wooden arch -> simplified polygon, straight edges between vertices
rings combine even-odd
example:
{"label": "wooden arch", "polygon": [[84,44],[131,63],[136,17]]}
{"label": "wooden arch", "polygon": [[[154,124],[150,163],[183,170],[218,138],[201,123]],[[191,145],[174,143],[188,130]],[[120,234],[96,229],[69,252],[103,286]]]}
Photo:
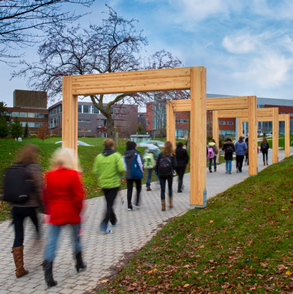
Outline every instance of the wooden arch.
{"label": "wooden arch", "polygon": [[[74,149],[77,154],[77,144],[78,132],[77,128],[78,118],[78,95],[108,94],[141,92],[179,90],[190,89],[189,111],[191,112],[191,145],[190,150],[192,163],[190,172],[191,182],[190,194],[192,199],[191,204],[201,207],[206,207],[206,103],[206,69],[203,67],[188,67],[184,68],[166,69],[155,70],[127,72],[71,76],[63,77],[63,93],[62,146]],[[167,106],[167,135],[174,130],[174,138],[171,142],[175,143],[175,119],[170,120],[169,108]]]}

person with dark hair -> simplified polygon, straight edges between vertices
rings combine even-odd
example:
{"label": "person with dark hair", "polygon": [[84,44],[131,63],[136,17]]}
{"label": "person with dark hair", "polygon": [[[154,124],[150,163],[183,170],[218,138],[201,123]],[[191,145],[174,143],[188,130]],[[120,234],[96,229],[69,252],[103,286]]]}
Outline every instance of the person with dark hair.
{"label": "person with dark hair", "polygon": [[183,148],[183,143],[178,141],[177,146],[175,151],[177,164],[176,170],[178,174],[178,188],[177,192],[180,193],[182,192],[183,188],[183,177],[185,172],[186,166],[187,165],[189,160],[189,156],[187,150]]}
{"label": "person with dark hair", "polygon": [[[124,155],[124,160],[126,173],[127,187],[127,195],[128,211],[132,211],[134,205],[134,207],[139,208],[140,201],[141,183],[142,176],[140,177],[134,177],[132,172],[133,166],[132,166],[134,161],[136,160],[139,168],[141,172],[141,176],[143,172],[143,160],[141,154],[136,149],[136,143],[132,141],[128,141],[126,144],[126,151]],[[133,183],[137,184],[136,185],[136,199],[135,204],[132,204]]]}
{"label": "person with dark hair", "polygon": [[245,142],[243,141],[244,137],[242,136],[240,136],[238,142],[237,141],[235,145],[236,155],[236,172],[242,173],[242,168],[244,157],[245,154],[247,150],[247,146]]}
{"label": "person with dark hair", "polygon": [[57,283],[53,277],[53,262],[56,256],[57,244],[61,230],[67,225],[70,225],[72,231],[71,240],[73,247],[73,251],[76,262],[75,267],[77,272],[87,269],[86,263],[84,263],[82,256],[82,246],[80,241],[81,229],[81,217],[85,195],[84,188],[82,182],[78,159],[71,148],[58,148],[53,154],[51,160],[51,166],[49,170],[45,175],[45,185],[44,194],[45,212],[48,216],[48,237],[44,252],[44,259],[43,266],[45,282],[49,288],[57,285]]}
{"label": "person with dark hair", "polygon": [[226,138],[226,140],[224,142],[222,149],[223,150],[225,155],[224,156],[225,161],[226,165],[226,174],[231,174],[232,172],[232,168],[233,152],[235,152],[235,148],[233,143],[231,139],[230,138]]}
{"label": "person with dark hair", "polygon": [[105,216],[101,224],[100,229],[100,233],[110,233],[113,231],[108,228],[108,224],[109,220],[113,226],[116,226],[118,220],[114,212],[113,207],[114,203],[120,187],[120,178],[124,171],[124,167],[122,157],[120,153],[116,152],[113,140],[109,138],[104,141],[104,150],[95,159],[93,169],[93,173],[97,175],[100,186],[103,190],[107,204],[106,209]]}
{"label": "person with dark hair", "polygon": [[29,271],[24,268],[23,254],[24,248],[23,244],[24,242],[24,220],[27,216],[31,219],[36,229],[37,234],[37,238],[40,238],[40,228],[36,210],[38,207],[42,207],[42,193],[41,193],[43,185],[41,168],[39,164],[39,149],[36,145],[28,144],[19,150],[19,151],[13,163],[17,164],[24,165],[27,172],[30,176],[33,182],[33,188],[32,192],[29,196],[25,203],[21,204],[12,204],[12,213],[14,229],[15,236],[12,249],[13,256],[16,269],[16,277],[19,278],[29,273]]}
{"label": "person with dark hair", "polygon": [[245,161],[246,165],[249,165],[249,147],[248,149],[249,145],[249,141],[248,137],[246,137],[245,142],[247,146],[247,149],[245,153]]}
{"label": "person with dark hair", "polygon": [[269,144],[266,138],[264,137],[261,144],[261,151],[263,155],[263,165],[268,165],[268,154]]}
{"label": "person with dark hair", "polygon": [[165,194],[166,181],[168,182],[169,206],[171,208],[173,208],[173,194],[172,189],[173,177],[173,173],[177,166],[177,164],[175,152],[173,149],[172,143],[170,141],[166,141],[164,145],[163,151],[158,156],[156,164],[155,171],[159,176],[160,183],[161,189],[161,199],[162,211],[166,211]]}

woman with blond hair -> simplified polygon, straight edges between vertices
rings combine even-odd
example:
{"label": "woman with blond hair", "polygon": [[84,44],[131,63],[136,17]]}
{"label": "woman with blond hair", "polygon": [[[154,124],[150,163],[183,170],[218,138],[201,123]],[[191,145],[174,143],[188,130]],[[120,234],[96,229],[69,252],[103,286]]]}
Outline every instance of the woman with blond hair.
{"label": "woman with blond hair", "polygon": [[29,271],[24,268],[23,253],[24,245],[23,247],[24,239],[24,218],[29,217],[35,226],[38,238],[40,237],[39,224],[37,215],[36,208],[42,206],[41,196],[42,184],[42,173],[40,165],[38,164],[39,160],[39,148],[36,146],[31,144],[27,144],[19,150],[14,162],[14,166],[20,166],[25,167],[26,171],[32,180],[33,182],[33,187],[32,191],[29,195],[28,199],[25,203],[21,204],[12,204],[12,212],[15,235],[12,251],[15,264],[16,268],[16,277],[19,278],[29,273]]}
{"label": "woman with blond hair", "polygon": [[82,247],[80,242],[81,216],[85,195],[83,186],[77,157],[72,149],[66,148],[58,148],[54,153],[51,160],[51,168],[45,175],[45,189],[44,194],[45,212],[48,216],[48,238],[44,253],[44,259],[43,266],[45,281],[49,288],[58,284],[53,278],[52,267],[53,269],[53,261],[56,255],[56,248],[61,229],[66,225],[70,225],[72,230],[72,243],[76,261],[75,267],[77,272],[86,269],[86,265],[83,261],[82,256]]}
{"label": "woman with blond hair", "polygon": [[173,208],[173,197],[172,199],[173,194],[172,189],[173,177],[173,173],[177,165],[176,156],[171,142],[170,141],[166,141],[164,145],[163,151],[160,153],[157,159],[156,164],[155,171],[159,178],[161,189],[161,197],[162,211],[166,211],[165,197],[165,193],[166,181],[168,182],[169,206],[171,208]]}

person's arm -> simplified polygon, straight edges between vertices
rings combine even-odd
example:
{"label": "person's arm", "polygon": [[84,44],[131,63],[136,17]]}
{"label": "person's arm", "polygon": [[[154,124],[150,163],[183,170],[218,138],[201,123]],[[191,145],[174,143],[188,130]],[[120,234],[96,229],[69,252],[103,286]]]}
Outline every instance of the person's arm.
{"label": "person's arm", "polygon": [[157,158],[156,163],[155,170],[156,174],[158,172],[158,168],[159,162],[161,158],[161,153],[160,153]]}
{"label": "person's arm", "polygon": [[144,169],[143,164],[142,158],[140,153],[138,153],[137,158],[138,164],[142,172],[143,172]]}
{"label": "person's arm", "polygon": [[122,156],[118,153],[117,152],[118,157],[117,164],[118,172],[121,174],[125,173],[123,172],[126,171],[126,163],[125,165]]}

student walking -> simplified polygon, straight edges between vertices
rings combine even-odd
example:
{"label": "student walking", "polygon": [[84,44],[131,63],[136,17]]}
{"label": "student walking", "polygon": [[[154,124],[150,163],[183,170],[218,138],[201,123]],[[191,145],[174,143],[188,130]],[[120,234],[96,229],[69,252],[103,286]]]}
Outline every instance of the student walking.
{"label": "student walking", "polygon": [[261,144],[261,151],[263,155],[263,165],[268,165],[268,154],[269,144],[266,138],[264,137]]}
{"label": "student walking", "polygon": [[106,206],[105,215],[100,227],[100,233],[110,233],[113,231],[107,227],[109,222],[114,226],[117,224],[117,218],[114,212],[113,207],[120,185],[120,178],[124,172],[124,167],[122,157],[120,153],[116,152],[113,139],[105,139],[104,142],[104,150],[95,159],[93,167],[93,173],[97,175],[98,179],[99,185],[102,189],[104,193],[106,201]]}
{"label": "student walking", "polygon": [[237,141],[235,145],[236,155],[236,172],[242,173],[242,168],[243,164],[244,156],[247,150],[247,146],[245,142],[243,141],[244,137],[242,136],[240,136],[238,142]]}
{"label": "student walking", "polygon": [[226,139],[224,142],[222,149],[223,150],[225,155],[224,156],[226,167],[226,174],[231,174],[232,172],[232,168],[233,152],[235,152],[235,148],[233,143],[231,139],[230,138],[226,138]]}
{"label": "student walking", "polygon": [[82,256],[82,247],[80,238],[81,232],[81,217],[85,195],[80,172],[78,165],[78,160],[72,149],[66,148],[58,148],[54,153],[51,160],[51,168],[45,175],[45,185],[44,194],[45,212],[48,216],[48,237],[44,252],[44,259],[43,266],[45,282],[49,288],[57,285],[57,283],[53,277],[53,262],[55,258],[59,236],[62,228],[69,224],[72,232],[71,241],[76,262],[75,267],[77,272],[86,269],[86,263],[84,263]]}
{"label": "student walking", "polygon": [[183,148],[183,143],[178,141],[175,152],[176,156],[177,165],[176,169],[178,176],[178,188],[177,192],[180,193],[182,192],[183,188],[183,179],[185,171],[187,165],[189,160],[189,156],[187,150]]}
{"label": "student walking", "polygon": [[161,197],[162,211],[166,210],[165,196],[165,192],[166,180],[168,184],[169,206],[171,208],[173,208],[173,194],[172,190],[173,176],[173,172],[176,168],[177,167],[177,163],[176,159],[175,152],[173,149],[172,143],[170,141],[166,141],[164,145],[163,151],[160,153],[157,159],[155,170],[159,177],[161,189]]}
{"label": "student walking", "polygon": [[26,172],[29,176],[32,181],[33,185],[32,191],[29,194],[28,199],[22,204],[11,203],[12,207],[12,212],[14,231],[14,235],[15,235],[12,249],[13,257],[16,269],[15,272],[17,279],[29,273],[29,271],[24,268],[24,245],[24,221],[26,217],[29,217],[32,221],[36,229],[37,238],[40,238],[40,228],[36,208],[42,206],[41,194],[42,186],[42,174],[40,165],[38,164],[39,160],[39,149],[36,145],[28,144],[23,147],[18,153],[14,161],[14,165],[24,167]]}
{"label": "student walking", "polygon": [[146,147],[146,152],[143,159],[144,161],[144,167],[147,171],[146,188],[147,191],[152,191],[151,186],[151,179],[154,166],[155,168],[156,163],[155,161],[153,152],[151,152],[151,150],[147,148]]}
{"label": "student walking", "polygon": [[[132,211],[134,205],[134,207],[139,208],[140,200],[141,184],[141,180],[143,177],[143,166],[142,162],[143,162],[141,154],[136,150],[136,143],[132,141],[128,141],[126,144],[126,151],[124,155],[125,168],[126,172],[127,188],[127,195],[128,211]],[[133,204],[132,206],[132,201],[133,183],[137,184],[136,185],[136,198],[135,205]]]}
{"label": "student walking", "polygon": [[207,150],[207,156],[209,159],[209,172],[212,173],[212,164],[214,161],[214,172],[216,172],[217,168],[216,159],[217,161],[218,148],[214,139],[213,139],[208,143]]}

